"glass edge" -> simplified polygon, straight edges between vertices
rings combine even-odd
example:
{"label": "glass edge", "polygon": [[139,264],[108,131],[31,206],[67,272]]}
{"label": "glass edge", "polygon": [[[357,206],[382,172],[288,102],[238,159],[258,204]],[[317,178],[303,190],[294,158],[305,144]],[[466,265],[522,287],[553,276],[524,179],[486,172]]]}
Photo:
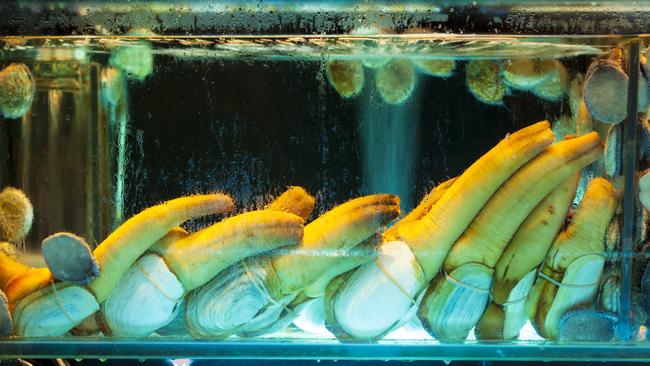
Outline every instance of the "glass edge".
{"label": "glass edge", "polygon": [[149,359],[164,358],[261,359],[345,360],[349,359],[362,360],[529,360],[552,361],[650,361],[650,346],[633,343],[556,344],[552,343],[521,344],[407,344],[400,343],[393,344],[324,344],[317,342],[258,342],[214,341],[157,341],[153,342],[129,341],[103,341],[81,342],[59,341],[0,341],[0,359],[20,357],[39,358],[145,358]]}

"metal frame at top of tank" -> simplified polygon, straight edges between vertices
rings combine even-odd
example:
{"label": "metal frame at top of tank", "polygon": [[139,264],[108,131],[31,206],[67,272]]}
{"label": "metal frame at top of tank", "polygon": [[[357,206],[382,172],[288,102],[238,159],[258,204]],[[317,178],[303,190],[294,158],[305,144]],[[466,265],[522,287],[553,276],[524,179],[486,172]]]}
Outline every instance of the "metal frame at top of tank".
{"label": "metal frame at top of tank", "polygon": [[374,26],[380,29],[387,28],[397,33],[417,29],[456,34],[532,34],[559,35],[598,34],[605,35],[646,33],[650,27],[650,3],[641,1],[587,1],[567,0],[563,1],[465,0],[426,1],[420,0],[383,2],[371,0],[366,1],[320,0],[289,1],[283,0],[251,1],[236,0],[198,1],[194,0],[178,1],[60,1],[14,0],[0,3],[0,14],[13,14],[9,17],[0,17],[0,35],[122,35],[133,29],[147,29],[162,35],[282,34],[344,34],[360,26]]}

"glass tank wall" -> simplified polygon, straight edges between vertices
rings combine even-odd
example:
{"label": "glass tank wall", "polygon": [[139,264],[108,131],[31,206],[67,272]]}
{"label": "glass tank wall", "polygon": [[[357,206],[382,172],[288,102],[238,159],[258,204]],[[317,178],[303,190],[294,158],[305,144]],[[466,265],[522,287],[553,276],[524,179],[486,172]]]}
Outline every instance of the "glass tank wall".
{"label": "glass tank wall", "polygon": [[[392,5],[306,2],[301,5],[274,1],[254,6],[232,3],[36,4],[25,1],[2,6],[17,16],[0,21],[0,290],[0,357],[168,357],[386,359],[648,359],[646,316],[650,286],[646,255],[650,179],[645,176],[648,154],[648,41],[640,30],[649,19],[641,6],[566,2],[553,12],[545,3],[396,3]],[[585,18],[575,24],[570,16],[577,12]]]}

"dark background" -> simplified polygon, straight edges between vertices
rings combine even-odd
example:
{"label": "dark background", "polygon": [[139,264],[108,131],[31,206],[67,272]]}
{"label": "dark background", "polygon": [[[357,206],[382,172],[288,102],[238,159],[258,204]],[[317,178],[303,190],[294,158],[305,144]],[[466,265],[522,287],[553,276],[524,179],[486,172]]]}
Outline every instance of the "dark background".
{"label": "dark background", "polygon": [[[155,72],[143,83],[132,81],[129,88],[130,110],[125,218],[146,207],[182,194],[222,191],[233,195],[240,210],[258,207],[280,193],[289,185],[301,185],[317,198],[317,214],[337,204],[366,193],[362,177],[358,115],[361,102],[366,97],[373,103],[383,103],[375,90],[373,70],[366,69],[366,84],[360,96],[344,100],[327,82],[322,61],[223,61],[185,62],[166,57],[156,57]],[[407,100],[408,106],[389,106],[384,109],[408,108],[416,113],[404,121],[377,120],[377,123],[403,123],[405,128],[418,127],[420,132],[412,143],[418,146],[415,183],[411,190],[416,203],[434,184],[460,173],[507,134],[543,119],[554,119],[563,113],[570,113],[567,102],[545,103],[520,91],[507,95],[502,106],[486,105],[475,99],[465,87],[463,64],[459,63],[455,75],[448,79],[420,76],[413,98]]]}

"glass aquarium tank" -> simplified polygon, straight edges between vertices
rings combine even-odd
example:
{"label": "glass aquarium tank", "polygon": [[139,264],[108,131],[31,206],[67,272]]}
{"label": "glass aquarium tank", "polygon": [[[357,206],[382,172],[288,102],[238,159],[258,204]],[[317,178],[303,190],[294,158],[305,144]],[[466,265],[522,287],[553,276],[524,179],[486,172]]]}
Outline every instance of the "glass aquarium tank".
{"label": "glass aquarium tank", "polygon": [[18,1],[0,5],[0,49],[0,358],[6,357],[363,359],[400,360],[432,359],[649,360],[646,336],[650,306],[650,273],[647,256],[650,197],[650,139],[648,79],[650,4],[630,2],[425,1],[182,2]]}

